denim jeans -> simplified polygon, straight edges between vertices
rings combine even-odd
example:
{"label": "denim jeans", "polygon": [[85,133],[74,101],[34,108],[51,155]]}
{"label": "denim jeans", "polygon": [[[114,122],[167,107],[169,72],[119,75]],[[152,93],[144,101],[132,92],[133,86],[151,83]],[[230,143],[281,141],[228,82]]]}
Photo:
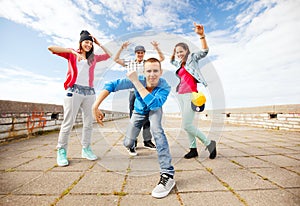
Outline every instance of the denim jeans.
{"label": "denim jeans", "polygon": [[132,116],[130,120],[130,123],[127,129],[123,144],[124,144],[124,146],[128,148],[132,148],[134,147],[134,143],[145,121],[149,119],[150,123],[150,128],[152,135],[154,138],[156,144],[156,148],[158,156],[158,159],[160,167],[160,172],[172,175],[174,175],[174,168],[171,163],[172,160],[169,149],[169,145],[163,129],[162,126],[162,110],[161,108],[159,109],[154,111],[150,111],[149,114],[145,115],[139,114],[134,111]]}
{"label": "denim jeans", "polygon": [[[142,134],[144,141],[149,141],[153,138],[152,137],[150,130],[150,124],[149,120],[146,120],[143,125],[143,136]],[[136,97],[134,91],[130,91],[129,99],[129,103],[130,119],[132,115],[134,110],[134,104]]]}

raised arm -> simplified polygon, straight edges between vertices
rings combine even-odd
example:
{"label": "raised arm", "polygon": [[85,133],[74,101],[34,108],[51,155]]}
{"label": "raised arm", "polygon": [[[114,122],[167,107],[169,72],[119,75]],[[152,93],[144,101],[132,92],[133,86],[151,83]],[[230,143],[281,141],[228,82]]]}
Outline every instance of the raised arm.
{"label": "raised arm", "polygon": [[95,37],[91,35],[93,39],[95,44],[99,46],[103,51],[111,57],[112,55],[112,53],[105,47],[101,44],[100,43]]}
{"label": "raised arm", "polygon": [[79,61],[83,59],[85,59],[85,57],[78,53],[74,50],[69,48],[66,48],[58,46],[49,46],[48,49],[50,51],[53,53],[58,53],[56,54],[64,53],[68,53],[73,54],[77,57],[77,61],[78,59]]}
{"label": "raised arm", "polygon": [[92,108],[93,114],[96,120],[99,124],[103,126],[103,122],[102,121],[104,118],[104,116],[100,109],[98,109],[102,102],[110,93],[108,90],[102,90],[94,103]]}
{"label": "raised arm", "polygon": [[71,49],[58,46],[49,46],[48,49],[50,51],[53,53],[71,53],[75,55],[77,54],[77,52]]}
{"label": "raised arm", "polygon": [[200,36],[200,40],[202,45],[202,49],[208,49],[208,45],[205,38],[204,27],[203,25],[199,24],[198,24],[194,22],[194,24],[195,30],[194,28],[195,33],[196,33]]}
{"label": "raised arm", "polygon": [[126,74],[128,78],[132,83],[142,98],[145,98],[149,93],[149,92],[139,80],[138,77],[137,72],[134,70],[130,71],[129,70],[127,74]]}
{"label": "raised arm", "polygon": [[151,44],[152,44],[154,48],[157,52],[159,56],[159,61],[161,62],[165,59],[164,55],[158,46],[160,44],[158,42],[154,41],[152,41]]}
{"label": "raised arm", "polygon": [[125,64],[124,60],[120,59],[121,52],[122,52],[124,48],[125,50],[130,43],[127,41],[128,42],[124,42],[118,51],[115,56],[114,61],[122,66],[125,66]]}

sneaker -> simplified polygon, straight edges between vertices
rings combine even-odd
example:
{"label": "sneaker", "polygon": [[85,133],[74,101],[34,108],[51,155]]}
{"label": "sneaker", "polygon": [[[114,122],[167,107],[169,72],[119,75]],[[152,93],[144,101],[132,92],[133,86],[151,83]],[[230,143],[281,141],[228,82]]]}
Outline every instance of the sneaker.
{"label": "sneaker", "polygon": [[162,198],[167,196],[175,185],[175,180],[167,175],[165,174],[161,174],[160,180],[158,184],[153,190],[151,194],[153,197],[158,198]]}
{"label": "sneaker", "polygon": [[92,160],[97,160],[98,158],[93,152],[91,149],[90,145],[89,147],[86,148],[82,148],[82,158],[86,158],[86,159],[90,160],[94,161]]}
{"label": "sneaker", "polygon": [[189,152],[183,157],[186,159],[188,159],[193,158],[198,156],[197,148],[190,148],[190,152]]}
{"label": "sneaker", "polygon": [[128,151],[130,156],[137,156],[136,150],[135,146],[134,148],[127,148]]}
{"label": "sneaker", "polygon": [[153,144],[151,140],[147,141],[144,141],[144,147],[149,149],[152,150],[156,150],[156,146]]}
{"label": "sneaker", "polygon": [[137,140],[135,140],[135,144],[134,146],[136,149],[137,145]]}
{"label": "sneaker", "polygon": [[67,154],[66,149],[62,148],[61,148],[57,150],[57,165],[60,166],[65,166],[69,165],[69,163],[67,159]]}
{"label": "sneaker", "polygon": [[210,159],[214,159],[215,158],[217,154],[216,147],[216,142],[213,140],[211,140],[211,143],[205,148],[208,149],[209,153],[210,153],[209,157]]}

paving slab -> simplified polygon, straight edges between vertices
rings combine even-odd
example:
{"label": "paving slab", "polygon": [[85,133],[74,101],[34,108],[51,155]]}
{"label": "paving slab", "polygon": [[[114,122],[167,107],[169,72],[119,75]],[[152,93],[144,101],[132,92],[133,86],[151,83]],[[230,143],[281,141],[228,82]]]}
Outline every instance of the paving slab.
{"label": "paving slab", "polygon": [[159,168],[156,151],[144,149],[141,134],[138,138],[137,157],[130,157],[123,145],[123,141],[128,119],[106,122],[103,128],[95,124],[92,141],[92,147],[99,160],[91,161],[81,158],[81,145],[80,140],[82,132],[81,128],[74,128],[69,139],[68,156],[71,165],[59,168],[56,164],[56,148],[58,132],[53,132],[20,141],[0,145],[0,205],[52,205],[91,205],[120,206],[141,205],[145,206],[162,205],[198,206],[205,205],[255,206],[260,205],[300,205],[300,132],[292,132],[226,124],[223,131],[218,130],[222,127],[217,127],[206,121],[197,121],[203,132],[211,137],[219,136],[217,142],[218,157],[213,160],[207,158],[208,154],[201,142],[197,142],[199,157],[190,159],[182,158],[189,150],[187,135],[181,128],[181,121],[177,118],[170,118],[164,117],[164,125],[169,144],[175,170],[175,176],[176,186],[166,198],[156,199],[151,196],[151,192],[159,180]]}
{"label": "paving slab", "polygon": [[201,206],[199,205],[208,206],[212,205],[233,206],[244,206],[244,204],[234,195],[231,192],[227,191],[212,191],[208,192],[202,192],[184,193],[180,194],[180,195],[185,206]]}
{"label": "paving slab", "polygon": [[245,200],[249,205],[262,206],[268,206],[272,205],[281,206],[299,206],[300,202],[300,197],[298,197],[290,193],[290,192],[279,189],[270,190],[261,190],[243,191],[239,191],[239,193]]}

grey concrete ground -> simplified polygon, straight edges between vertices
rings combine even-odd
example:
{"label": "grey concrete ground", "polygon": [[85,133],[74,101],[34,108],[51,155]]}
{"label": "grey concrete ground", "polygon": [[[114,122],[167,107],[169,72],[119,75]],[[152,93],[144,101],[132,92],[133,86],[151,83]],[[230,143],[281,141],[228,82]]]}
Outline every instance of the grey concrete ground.
{"label": "grey concrete ground", "polygon": [[247,205],[264,206],[275,205],[300,206],[300,132],[288,132],[241,126],[227,125],[222,129],[222,125],[212,125],[207,122],[196,122],[204,133],[217,140],[218,155],[215,160],[207,159],[208,153],[198,140],[198,147],[200,157],[188,160],[181,158],[188,150],[187,134],[179,129],[181,119],[169,118],[164,120],[165,131],[167,135],[176,172],[175,176],[176,184],[170,195],[162,199],[156,199],[151,196],[151,192],[159,180],[158,165],[156,152],[143,148],[142,138],[139,137],[138,150],[138,156],[130,157],[122,145],[124,134],[128,119],[105,123],[105,127],[101,128],[95,124],[92,149],[100,158],[96,161],[90,161],[81,158],[81,149],[80,142],[81,128],[74,129],[69,140],[68,156],[71,164],[67,167],[57,167],[55,147],[58,133],[56,132],[21,141],[0,145],[0,205],[26,206],[31,205],[56,205],[60,206],[75,205],[101,205],[144,206],[167,205],[174,206],[178,205],[193,206],[227,205],[232,206]]}

